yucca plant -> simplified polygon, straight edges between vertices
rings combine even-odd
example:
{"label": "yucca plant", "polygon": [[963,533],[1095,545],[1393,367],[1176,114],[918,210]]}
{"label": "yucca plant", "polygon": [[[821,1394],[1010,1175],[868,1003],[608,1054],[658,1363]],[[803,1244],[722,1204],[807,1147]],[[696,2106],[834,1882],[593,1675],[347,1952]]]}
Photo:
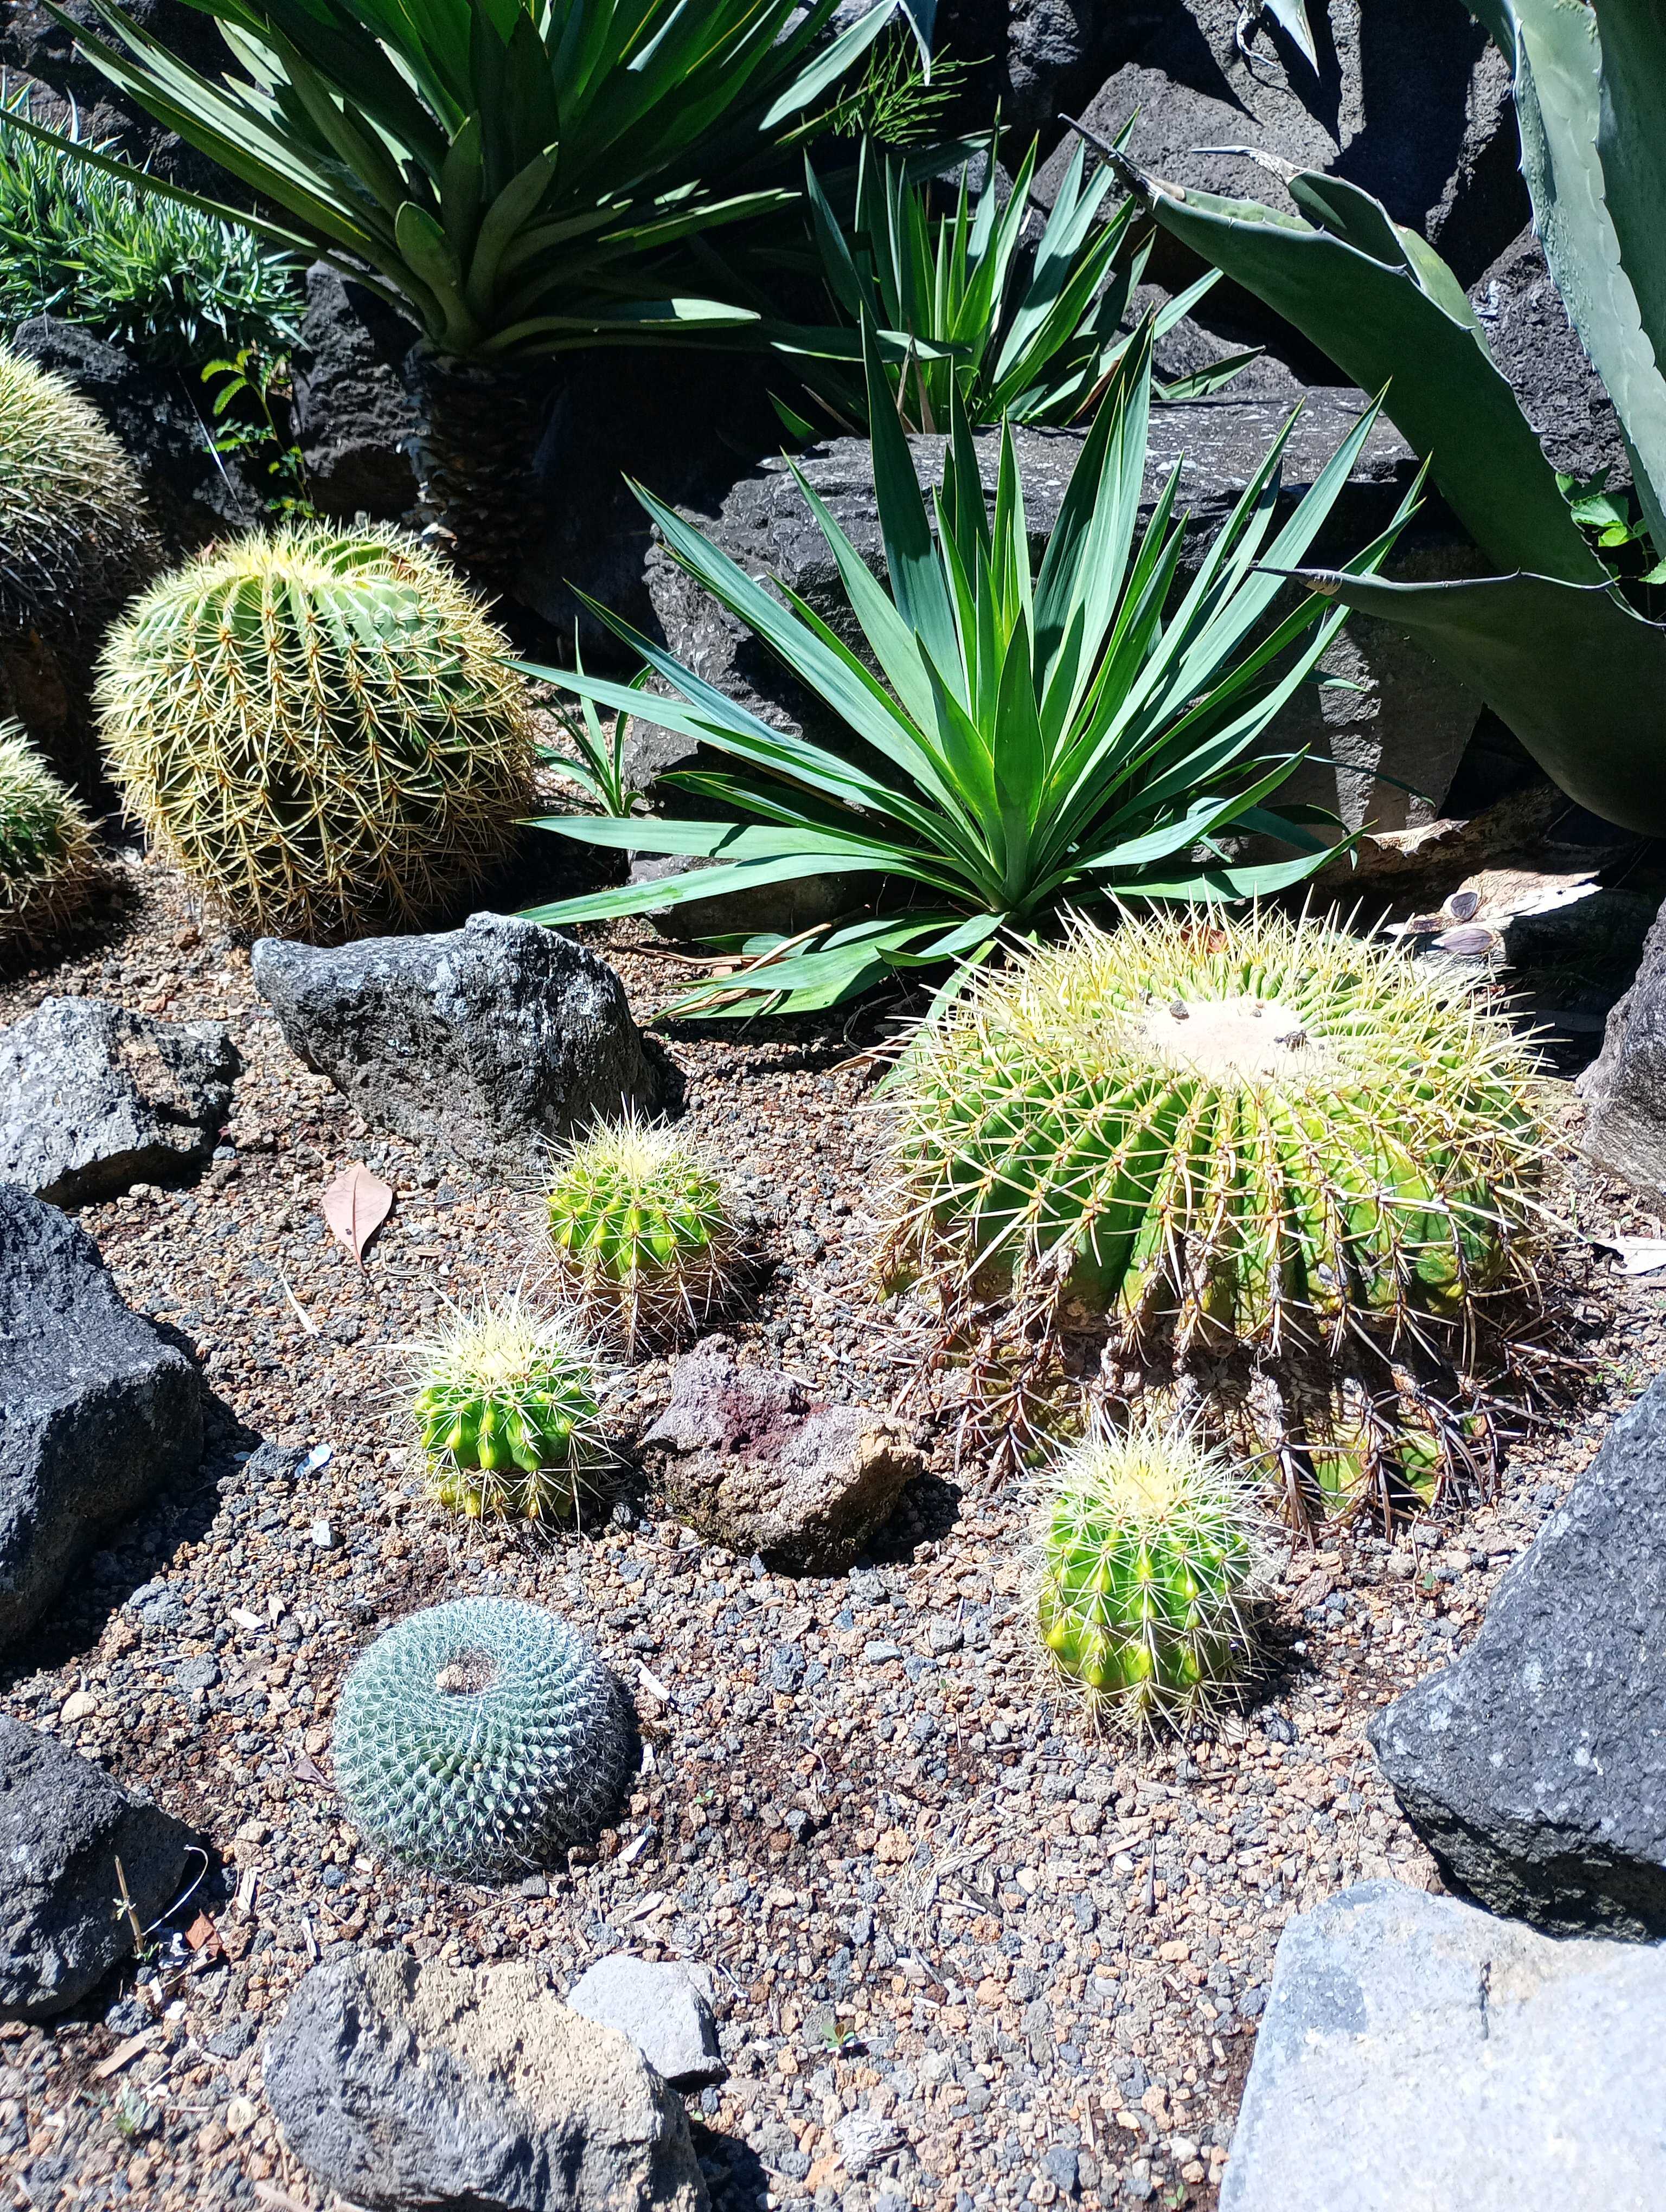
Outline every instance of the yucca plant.
{"label": "yucca plant", "polygon": [[92,823],[82,806],[49,768],[15,722],[0,722],[0,949],[40,945],[83,905],[100,873]]}
{"label": "yucca plant", "polygon": [[436,1499],[472,1518],[512,1517],[581,1522],[599,1496],[600,1478],[611,1456],[601,1420],[595,1364],[561,1321],[537,1315],[517,1297],[457,1315],[434,1339],[412,1346],[413,1416]]}
{"label": "yucca plant", "polygon": [[1109,933],[1084,924],[974,988],[954,1012],[917,1034],[892,1086],[897,1187],[883,1264],[894,1283],[917,1278],[935,1300],[945,1343],[970,1355],[979,1387],[1020,1437],[1071,1336],[1103,1346],[1126,1395],[1182,1374],[1206,1377],[1213,1419],[1245,1450],[1277,1461],[1281,1491],[1333,1510],[1398,1490],[1426,1498],[1490,1446],[1484,1423],[1472,1421],[1463,1382],[1498,1332],[1537,1308],[1541,1178],[1549,1137],[1535,1059],[1506,1016],[1335,923],[1260,910],[1244,917],[1123,918]]}
{"label": "yucca plant", "polygon": [[629,1119],[597,1131],[572,1146],[559,1164],[544,1198],[548,1235],[560,1290],[588,1326],[619,1341],[628,1356],[666,1346],[686,1336],[733,1296],[739,1278],[741,1237],[721,1179],[681,1137],[670,1129]]}
{"label": "yucca plant", "polygon": [[[1328,517],[1372,424],[1368,410],[1283,524],[1274,526],[1286,426],[1188,582],[1177,583],[1186,524],[1174,515],[1177,465],[1140,527],[1150,394],[1150,326],[1119,365],[1080,454],[1039,573],[1033,571],[1012,438],[1004,431],[993,519],[964,409],[952,392],[952,432],[933,516],[893,407],[873,406],[873,466],[890,584],[878,581],[801,474],[800,486],[836,562],[878,675],[788,592],[785,606],[663,501],[638,494],[679,562],[775,651],[846,726],[846,750],[770,726],[613,615],[604,617],[669,686],[652,715],[735,763],[675,771],[664,781],[700,793],[717,819],[550,817],[542,826],[599,846],[712,858],[723,865],[668,880],[598,892],[538,910],[547,924],[604,919],[773,883],[844,874],[883,877],[887,903],[828,928],[818,942],[679,1007],[708,1012],[815,1010],[851,997],[887,975],[987,957],[1005,940],[1046,930],[1061,907],[1117,893],[1164,900],[1237,899],[1301,880],[1329,850],[1307,824],[1331,817],[1267,804],[1302,757],[1277,744],[1273,726],[1335,635],[1335,617],[1310,596],[1280,608],[1281,577]],[[635,710],[639,692],[599,677],[539,668],[528,672],[600,704]],[[1298,848],[1295,859],[1246,866],[1224,843],[1248,831],[1268,832]],[[872,324],[865,334],[869,393],[886,390]],[[1397,522],[1352,565],[1374,568],[1393,542]]]}
{"label": "yucca plant", "polygon": [[[933,212],[940,185],[883,149],[865,142],[858,164],[853,232],[839,218],[806,158],[808,191],[817,244],[836,318],[857,330],[865,317],[908,348],[886,363],[886,383],[906,428],[927,434],[949,428],[952,387],[975,428],[1003,420],[1061,426],[1087,414],[1134,336],[1123,327],[1131,293],[1142,276],[1150,241],[1135,242],[1139,204],[1129,197],[1106,210],[1115,173],[1107,163],[1085,179],[1085,147],[1078,144],[1033,249],[1024,242],[1039,143],[1032,143],[1003,203],[991,138],[977,157],[986,180],[974,193],[972,157],[961,163],[952,213]],[[867,431],[866,390],[860,374],[834,360],[816,360],[816,336],[775,330],[776,347],[800,357],[808,387],[838,422]],[[1255,356],[1243,353],[1157,390],[1164,399],[1191,398],[1220,387]],[[1193,308],[1216,280],[1212,271],[1166,304],[1153,325],[1158,338]],[[810,434],[814,426],[782,407],[790,428]]]}
{"label": "yucca plant", "polygon": [[[534,418],[532,393],[502,368],[575,347],[696,339],[756,320],[751,310],[704,295],[689,241],[790,204],[769,163],[896,15],[903,0],[887,0],[830,42],[832,0],[201,0],[220,25],[235,68],[210,82],[107,0],[92,0],[110,44],[56,10],[94,64],[161,122],[251,188],[261,214],[208,202],[83,146],[79,156],[149,190],[252,227],[283,247],[331,260],[410,314],[432,352],[425,471],[430,501],[466,562],[506,575],[517,547]],[[0,115],[5,128],[49,137],[28,118]],[[909,0],[909,14],[928,30],[931,0]],[[477,364],[474,374],[447,375],[445,362]]]}
{"label": "yucca plant", "polygon": [[1060,1679],[1081,1695],[1092,1722],[1149,1734],[1208,1718],[1242,1682],[1252,1662],[1255,1601],[1266,1580],[1255,1482],[1220,1449],[1206,1448],[1192,1426],[1143,1416],[1124,1429],[1101,1424],[1055,1463],[1037,1528],[1036,1613],[1043,1644]]}
{"label": "yucca plant", "polygon": [[393,921],[416,927],[441,917],[509,850],[531,791],[535,743],[505,638],[446,563],[398,531],[298,524],[210,548],[153,586],[109,635],[97,692],[107,761],[128,806],[161,848],[240,928],[323,941]]}

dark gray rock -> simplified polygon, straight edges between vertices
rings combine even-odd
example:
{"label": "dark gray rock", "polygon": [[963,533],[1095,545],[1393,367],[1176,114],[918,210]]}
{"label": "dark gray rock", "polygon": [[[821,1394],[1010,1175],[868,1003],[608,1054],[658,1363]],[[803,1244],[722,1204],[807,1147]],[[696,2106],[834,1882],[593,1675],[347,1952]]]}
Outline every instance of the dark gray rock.
{"label": "dark gray rock", "polygon": [[112,1910],[124,1877],[141,1928],[149,1928],[178,1895],[192,1838],[190,1831],[143,1796],[126,1792],[99,1768],[40,1732],[0,1715],[0,2019],[46,2019],[72,2006],[135,1948],[132,1922]]}
{"label": "dark gray rock", "polygon": [[[64,102],[62,115],[48,113],[37,96],[31,111],[53,127],[62,127],[72,100],[82,139],[114,142],[120,155],[167,179],[215,198],[225,197],[228,179],[217,164],[185,144],[96,68],[76,40],[78,28],[108,37],[108,27],[90,0],[68,0],[63,21],[40,0],[11,0],[0,12],[0,63],[7,70],[9,90],[22,78],[33,78]],[[216,22],[185,0],[126,0],[123,14],[193,68],[214,78],[226,68],[229,58]]]}
{"label": "dark gray rock", "polygon": [[321,262],[307,271],[307,308],[293,364],[295,434],[305,463],[313,502],[322,514],[350,519],[362,511],[378,520],[400,519],[416,505],[417,486],[411,455],[419,429],[418,409],[401,372],[415,337],[414,326],[363,288]]}
{"label": "dark gray rock", "polygon": [[1580,1077],[1577,1087],[1585,1103],[1585,1118],[1578,1140],[1582,1150],[1602,1170],[1635,1186],[1650,1198],[1657,1210],[1666,1211],[1666,909],[1663,906],[1647,933],[1633,983],[1608,1013],[1601,1054]]}
{"label": "dark gray rock", "polygon": [[1630,466],[1617,414],[1601,381],[1590,366],[1547,270],[1544,254],[1530,228],[1524,228],[1471,288],[1470,298],[1484,326],[1493,359],[1514,387],[1518,399],[1555,468],[1587,479],[1607,467],[1613,483],[1630,481]]}
{"label": "dark gray rock", "polygon": [[34,1625],[58,1594],[71,1568],[112,1525],[130,1516],[158,1486],[191,1474],[202,1450],[202,1410],[198,1379],[188,1358],[123,1304],[92,1240],[62,1212],[12,1184],[0,1183],[0,1649],[14,1643]]}
{"label": "dark gray rock", "polygon": [[434,1141],[477,1168],[514,1176],[545,1164],[550,1144],[628,1109],[655,1111],[675,1087],[674,1073],[636,1028],[618,975],[575,940],[516,917],[477,914],[453,933],[367,939],[326,950],[272,938],[258,941],[251,955],[255,984],[273,1008],[288,1042],[311,1069],[325,1074],[373,1126]]}
{"label": "dark gray rock", "polygon": [[673,2087],[686,2092],[713,2086],[725,2079],[728,2070],[721,2055],[712,2004],[709,1972],[679,1962],[656,1963],[623,1951],[599,1959],[570,1988],[566,2001],[569,2009],[626,2036],[660,2075]]}
{"label": "dark gray rock", "polygon": [[1666,1377],[1612,1425],[1592,1465],[1499,1586],[1480,1632],[1460,1658],[1396,1700],[1372,1721],[1370,1738],[1408,1817],[1434,1853],[1450,1883],[1492,1907],[1561,1935],[1599,1929],[1634,1939],[1666,1936]]}
{"label": "dark gray rock", "polygon": [[207,1164],[226,1115],[240,1062],[224,1027],[217,1023],[171,1024],[98,1000],[49,997],[21,1020],[0,1032],[0,1176],[58,1205],[77,1206],[120,1193],[139,1181],[172,1182]]}
{"label": "dark gray rock", "polygon": [[264,2089],[289,2148],[325,2186],[373,2212],[698,2212],[708,2203],[681,2103],[623,2035],[569,2012],[533,1968],[521,1964],[458,1971],[416,1961],[407,1952],[343,1948],[304,1977],[264,2050]]}
{"label": "dark gray rock", "polygon": [[[649,913],[649,918],[664,936],[687,941],[727,934],[778,933],[792,935],[832,921],[863,903],[877,878],[866,874],[829,876],[766,885],[710,899],[690,899]],[[652,854],[634,855],[628,876],[630,885],[672,880],[687,872],[718,867],[720,860]]]}
{"label": "dark gray rock", "polygon": [[641,1438],[641,1462],[674,1514],[709,1539],[745,1557],[759,1554],[769,1565],[789,1573],[834,1574],[849,1568],[889,1519],[907,1482],[924,1471],[924,1459],[903,1425],[866,1407],[815,1401],[802,1382],[777,1370],[739,1365],[728,1339],[713,1335],[675,1364],[667,1410]]}
{"label": "dark gray rock", "polygon": [[[1164,21],[1173,0],[938,0],[933,52],[970,66],[968,88],[954,111],[958,125],[988,128],[998,113],[1023,142],[1037,131],[1051,137],[1061,110],[1073,110],[1087,99],[1106,73],[1125,61]],[[836,30],[868,13],[879,0],[844,0],[830,27]]]}
{"label": "dark gray rock", "polygon": [[1666,2203],[1666,2141],[1659,2126],[1659,2046],[1666,2027],[1666,1954],[1599,1940],[1560,1943],[1447,1899],[1380,1881],[1357,1885],[1286,1925],[1220,2194],[1220,2212],[1608,2212]]}
{"label": "dark gray rock", "polygon": [[12,342],[15,351],[62,376],[97,410],[123,447],[138,475],[155,531],[172,553],[188,552],[233,530],[252,528],[263,520],[263,489],[244,477],[235,456],[216,453],[208,428],[209,402],[193,371],[148,366],[80,325],[43,315],[21,325]]}
{"label": "dark gray rock", "polygon": [[[1323,665],[1357,689],[1307,686],[1280,723],[1280,737],[1311,747],[1316,760],[1288,794],[1334,807],[1351,827],[1397,828],[1436,814],[1480,712],[1480,701],[1389,624],[1355,618]],[[864,649],[830,551],[786,464],[769,459],[681,510],[753,576],[775,578],[798,593],[855,650]],[[842,726],[769,651],[657,544],[648,556],[648,587],[659,627],[672,649],[699,675],[778,726],[798,727],[836,747]],[[1277,398],[1219,398],[1153,411],[1146,491],[1152,502],[1175,464],[1181,467],[1178,505],[1193,517],[1186,558],[1195,564],[1287,418],[1289,405]],[[1317,561],[1355,552],[1390,522],[1415,470],[1412,454],[1389,423],[1379,420],[1312,556]],[[799,465],[874,574],[885,573],[869,445],[843,438],[811,450]],[[1043,554],[1083,441],[1076,432],[1019,428],[1015,439],[1034,560]],[[1286,452],[1284,501],[1291,507],[1359,417],[1360,396],[1345,388],[1310,392]],[[1477,556],[1453,526],[1433,516],[1402,537],[1385,574],[1419,581],[1477,571]],[[653,726],[645,715],[634,720],[629,742],[631,776],[640,788],[693,752],[691,742]],[[791,926],[785,917],[710,920],[698,931],[672,910],[666,925],[699,934],[720,928]],[[924,436],[912,441],[921,482],[939,481],[945,441]],[[986,487],[994,499],[999,438],[988,433],[976,441]]]}

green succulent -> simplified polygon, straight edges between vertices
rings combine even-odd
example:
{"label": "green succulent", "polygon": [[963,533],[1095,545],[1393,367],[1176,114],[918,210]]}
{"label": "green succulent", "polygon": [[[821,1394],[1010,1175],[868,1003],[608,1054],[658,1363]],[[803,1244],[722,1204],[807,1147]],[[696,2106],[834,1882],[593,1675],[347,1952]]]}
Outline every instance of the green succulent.
{"label": "green succulent", "polygon": [[546,1194],[548,1231],[558,1280],[588,1324],[622,1340],[628,1356],[673,1344],[728,1301],[737,1286],[741,1241],[721,1179],[672,1131],[630,1120],[598,1131],[569,1151]]}
{"label": "green succulent", "polygon": [[92,824],[84,809],[30,744],[19,724],[0,722],[0,945],[33,945],[42,941],[83,905],[100,873]]}
{"label": "green succulent", "polygon": [[[895,1085],[897,1190],[883,1263],[894,1281],[921,1278],[938,1301],[945,1341],[971,1346],[1015,1437],[1029,1419],[1023,1403],[1073,1333],[1098,1340],[1133,1395],[1151,1373],[1207,1368],[1214,1402],[1241,1404],[1234,1439],[1279,1462],[1297,1438],[1301,1480],[1331,1507],[1401,1486],[1427,1500],[1475,1452],[1489,1456],[1485,1421],[1440,1389],[1537,1289],[1539,1187],[1548,1139],[1535,1057],[1505,1016],[1484,1011],[1464,988],[1332,923],[1262,911],[1237,920],[1212,913],[1076,929],[1061,943],[1034,950],[917,1036]],[[1240,1388],[1233,1402],[1221,1379],[1236,1358]]]}
{"label": "green succulent", "polygon": [[1219,1452],[1206,1451],[1189,1428],[1146,1421],[1128,1431],[1097,1429],[1060,1462],[1038,1529],[1039,1574],[1035,1603],[1041,1638],[1056,1668],[1079,1689],[1094,1719],[1144,1730],[1164,1723],[1181,1727],[1209,1713],[1245,1674],[1252,1655],[1253,1601],[1262,1581],[1254,1483]]}
{"label": "green succulent", "polygon": [[0,347],[0,634],[70,635],[106,617],[155,555],[138,478],[123,451],[95,411],[58,377]]}
{"label": "green succulent", "polygon": [[336,1783],[349,1815],[368,1839],[400,1858],[441,1874],[485,1883],[548,1863],[560,1850],[593,1842],[617,1807],[630,1766],[629,1714],[623,1689],[585,1638],[548,1609],[511,1601],[465,1598],[407,1615],[375,1641],[347,1676],[337,1708],[331,1745]]}
{"label": "green succulent", "polygon": [[352,530],[307,522],[211,548],[156,584],[110,636],[97,690],[106,758],[128,805],[161,848],[241,928],[321,939],[359,934],[380,924],[417,927],[443,915],[508,851],[530,794],[536,745],[506,639],[443,562],[392,528]]}
{"label": "green succulent", "polygon": [[438,1500],[473,1517],[516,1515],[532,1519],[581,1519],[611,1455],[600,1420],[595,1370],[562,1323],[533,1316],[518,1299],[464,1316],[429,1342],[413,1348],[417,1389],[411,1408]]}

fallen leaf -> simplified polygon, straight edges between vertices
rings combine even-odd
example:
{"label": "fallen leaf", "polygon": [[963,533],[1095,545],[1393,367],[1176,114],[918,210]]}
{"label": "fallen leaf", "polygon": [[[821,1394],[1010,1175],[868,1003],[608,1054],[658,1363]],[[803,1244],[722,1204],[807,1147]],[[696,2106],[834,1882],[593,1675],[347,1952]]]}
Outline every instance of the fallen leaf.
{"label": "fallen leaf", "polygon": [[311,1757],[302,1751],[295,1755],[291,1764],[291,1771],[297,1779],[320,1787],[329,1787],[328,1779]]}
{"label": "fallen leaf", "polygon": [[184,1940],[193,1953],[207,1954],[210,1958],[221,1955],[223,1948],[215,1923],[206,1912],[199,1912],[185,1932]]}
{"label": "fallen leaf", "polygon": [[155,2039],[155,2030],[147,2029],[127,2039],[107,2057],[92,2069],[93,2077],[99,2080],[107,2079],[126,2064],[141,2051],[148,2047]]}
{"label": "fallen leaf", "polygon": [[1623,1270],[1627,1275],[1639,1276],[1657,1273],[1666,1267],[1666,1240],[1645,1237],[1616,1237],[1598,1240],[1602,1248],[1613,1250],[1619,1258]]}
{"label": "fallen leaf", "polygon": [[393,1189],[362,1163],[354,1163],[344,1170],[325,1190],[320,1208],[331,1231],[362,1268],[364,1249],[387,1217],[393,1203]]}

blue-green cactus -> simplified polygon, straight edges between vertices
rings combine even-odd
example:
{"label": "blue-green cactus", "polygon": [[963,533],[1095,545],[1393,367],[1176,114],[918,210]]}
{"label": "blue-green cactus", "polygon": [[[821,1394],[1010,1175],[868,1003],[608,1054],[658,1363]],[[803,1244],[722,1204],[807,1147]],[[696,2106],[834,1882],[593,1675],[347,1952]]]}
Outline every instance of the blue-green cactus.
{"label": "blue-green cactus", "polygon": [[546,1862],[565,1847],[592,1842],[618,1805],[629,1769],[630,1721],[623,1689],[585,1638],[551,1612],[525,1602],[465,1598],[408,1615],[375,1641],[347,1677],[337,1708],[332,1748],[337,1785],[350,1817],[370,1842],[429,1870],[478,1881],[496,1881]]}

